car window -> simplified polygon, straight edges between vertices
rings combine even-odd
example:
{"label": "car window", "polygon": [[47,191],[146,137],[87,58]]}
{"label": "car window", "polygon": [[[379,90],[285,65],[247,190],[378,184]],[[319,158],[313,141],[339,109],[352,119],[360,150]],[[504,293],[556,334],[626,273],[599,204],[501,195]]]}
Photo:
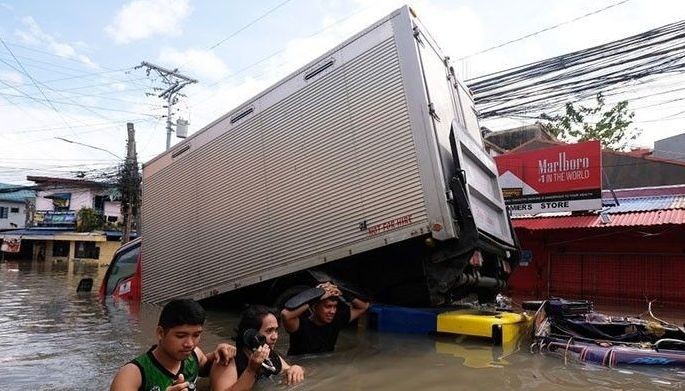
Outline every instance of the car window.
{"label": "car window", "polygon": [[118,282],[122,281],[130,277],[136,272],[137,260],[141,248],[139,245],[119,253],[113,261],[107,281],[106,290],[106,295],[111,295],[116,287]]}

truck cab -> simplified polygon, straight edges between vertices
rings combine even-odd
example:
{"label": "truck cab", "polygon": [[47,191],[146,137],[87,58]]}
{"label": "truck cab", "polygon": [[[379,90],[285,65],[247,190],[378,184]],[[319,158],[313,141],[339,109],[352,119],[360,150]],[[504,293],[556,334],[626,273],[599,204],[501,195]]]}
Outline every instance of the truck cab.
{"label": "truck cab", "polygon": [[142,238],[137,238],[119,248],[114,254],[111,262],[106,272],[99,290],[99,295],[102,300],[110,296],[116,300],[139,301],[141,297],[141,250]]}

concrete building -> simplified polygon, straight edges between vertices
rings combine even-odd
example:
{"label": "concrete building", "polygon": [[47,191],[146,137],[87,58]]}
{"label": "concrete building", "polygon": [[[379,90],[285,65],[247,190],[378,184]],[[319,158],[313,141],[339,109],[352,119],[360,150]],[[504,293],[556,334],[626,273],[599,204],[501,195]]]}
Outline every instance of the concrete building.
{"label": "concrete building", "polygon": [[35,192],[28,190],[21,190],[11,191],[14,189],[21,189],[22,186],[6,184],[0,184],[0,230],[14,229],[25,227],[26,217],[26,211],[27,201],[32,202],[35,197]]}
{"label": "concrete building", "polygon": [[[121,232],[115,228],[121,220],[120,209],[120,202],[116,200],[115,185],[87,180],[28,176],[27,179],[36,183],[35,206],[30,226],[23,229],[16,229],[0,232],[0,238],[7,242],[11,241],[20,243],[18,252],[5,252],[1,255],[6,259],[58,262],[80,261],[95,262],[108,265],[115,250],[120,246]],[[92,208],[102,219],[102,228],[89,232],[78,232],[78,212],[84,208]],[[22,214],[22,225],[25,218]]]}
{"label": "concrete building", "polygon": [[77,214],[83,208],[92,208],[102,217],[103,221],[113,226],[122,220],[120,212],[120,202],[116,200],[116,190],[113,184],[87,180],[49,177],[28,176],[27,179],[36,183],[35,215],[33,219],[33,226],[54,227],[75,227]]}
{"label": "concrete building", "polygon": [[655,141],[652,155],[658,158],[678,161],[685,162],[685,133]]}

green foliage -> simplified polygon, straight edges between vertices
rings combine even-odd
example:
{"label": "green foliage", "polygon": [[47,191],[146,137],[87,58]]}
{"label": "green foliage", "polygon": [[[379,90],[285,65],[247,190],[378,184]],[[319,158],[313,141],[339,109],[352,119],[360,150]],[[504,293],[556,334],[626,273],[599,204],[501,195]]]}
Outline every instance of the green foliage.
{"label": "green foliage", "polygon": [[127,159],[125,163],[120,166],[117,181],[117,185],[121,195],[122,208],[125,205],[132,204],[135,210],[140,203],[140,196],[141,176],[137,162],[133,159]]}
{"label": "green foliage", "polygon": [[[121,213],[125,220],[130,219],[132,229],[139,229],[135,225],[140,208],[141,196],[141,187],[142,179],[137,161],[135,157],[127,159],[120,167],[117,180],[117,184],[121,197]],[[122,232],[126,229],[124,221],[121,226]],[[131,215],[128,215],[130,209]]]}
{"label": "green foliage", "polygon": [[94,209],[92,208],[83,208],[78,211],[77,217],[77,226],[76,230],[79,232],[90,232],[96,230],[100,230],[104,228],[105,224],[103,216]]}
{"label": "green foliage", "polygon": [[629,142],[636,139],[641,132],[638,128],[629,128],[633,122],[634,112],[628,112],[628,101],[618,102],[615,106],[607,110],[605,108],[605,99],[599,92],[596,97],[597,105],[593,107],[587,107],[579,104],[577,108],[571,103],[567,103],[565,107],[565,114],[552,116],[545,114],[540,115],[542,119],[549,122],[543,125],[544,129],[560,139],[567,141],[578,141],[599,140],[604,148],[616,150],[622,150],[627,148]]}

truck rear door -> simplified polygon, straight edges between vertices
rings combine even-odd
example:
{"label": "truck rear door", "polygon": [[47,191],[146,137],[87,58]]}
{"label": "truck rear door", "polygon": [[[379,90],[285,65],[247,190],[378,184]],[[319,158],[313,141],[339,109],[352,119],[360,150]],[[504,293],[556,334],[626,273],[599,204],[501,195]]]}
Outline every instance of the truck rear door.
{"label": "truck rear door", "polygon": [[[513,247],[515,243],[508,216],[497,177],[497,169],[494,161],[485,151],[474,105],[468,90],[457,80],[441,50],[426,31],[418,19],[414,18],[414,33],[421,63],[435,139],[439,150],[440,165],[446,186],[455,175],[462,173],[466,183],[465,190],[476,226],[481,236],[485,236],[509,247]],[[450,143],[450,132],[454,134],[455,141],[454,152]]]}

